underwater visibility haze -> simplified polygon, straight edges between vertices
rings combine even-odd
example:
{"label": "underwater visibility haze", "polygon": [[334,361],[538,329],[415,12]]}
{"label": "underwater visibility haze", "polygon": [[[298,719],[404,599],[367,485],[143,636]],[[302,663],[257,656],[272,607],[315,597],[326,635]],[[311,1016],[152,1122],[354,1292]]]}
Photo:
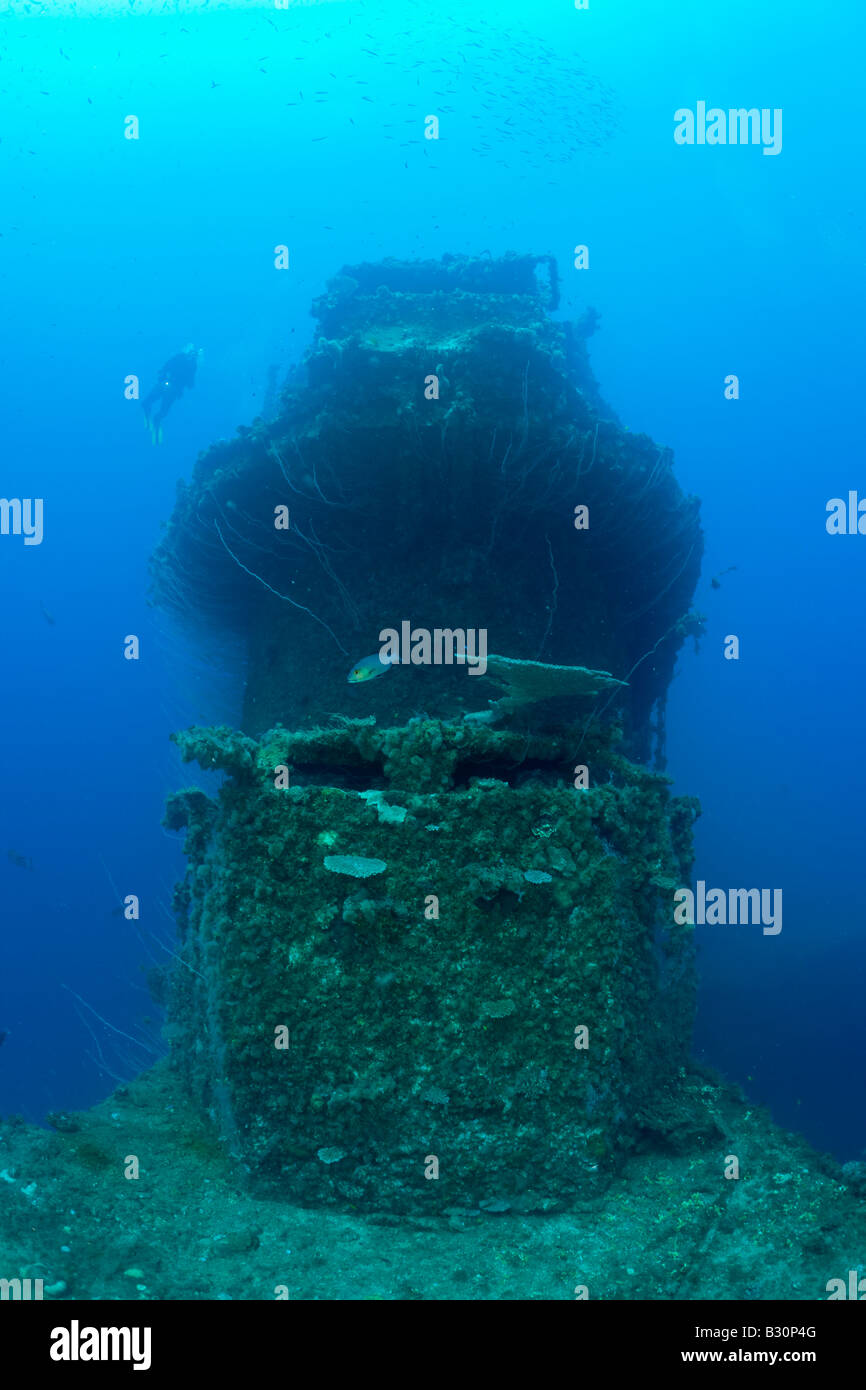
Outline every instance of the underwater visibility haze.
{"label": "underwater visibility haze", "polygon": [[862,812],[866,486],[862,474],[864,190],[858,162],[862,7],[733,0],[721,12],[692,4],[307,2],[11,0],[0,13],[2,374],[3,800],[0,840],[0,1293],[57,1300],[819,1300],[853,1296],[866,1269]]}

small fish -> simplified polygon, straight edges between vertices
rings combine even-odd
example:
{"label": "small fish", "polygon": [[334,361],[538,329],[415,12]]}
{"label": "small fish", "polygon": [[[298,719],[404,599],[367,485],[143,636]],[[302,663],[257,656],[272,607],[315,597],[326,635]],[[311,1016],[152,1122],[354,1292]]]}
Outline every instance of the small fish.
{"label": "small fish", "polygon": [[721,579],[724,575],[736,570],[737,566],[729,566],[728,568],[720,572],[718,576],[711,577],[711,587],[716,590],[721,587]]}
{"label": "small fish", "polygon": [[391,663],[382,661],[378,652],[358,661],[349,672],[347,679],[348,683],[361,683],[374,679],[387,672],[390,667]]}
{"label": "small fish", "polygon": [[9,860],[17,867],[33,870],[33,863],[32,858],[23,855],[15,850],[10,848],[7,852]]}

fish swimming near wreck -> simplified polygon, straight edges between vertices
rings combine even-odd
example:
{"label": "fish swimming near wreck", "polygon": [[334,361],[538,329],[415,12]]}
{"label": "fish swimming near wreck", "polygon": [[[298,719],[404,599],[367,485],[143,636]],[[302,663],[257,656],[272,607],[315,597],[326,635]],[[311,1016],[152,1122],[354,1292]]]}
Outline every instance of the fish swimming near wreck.
{"label": "fish swimming near wreck", "polygon": [[382,660],[378,652],[357,661],[347,676],[347,682],[352,684],[366,682],[384,674],[390,669],[392,663]]}

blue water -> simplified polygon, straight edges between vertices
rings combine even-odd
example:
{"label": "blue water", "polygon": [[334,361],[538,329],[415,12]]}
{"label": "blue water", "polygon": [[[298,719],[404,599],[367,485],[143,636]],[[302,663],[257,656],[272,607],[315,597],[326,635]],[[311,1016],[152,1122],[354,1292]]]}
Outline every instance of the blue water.
{"label": "blue water", "polygon": [[[866,485],[863,469],[864,199],[860,154],[862,6],[732,0],[722,9],[676,0],[663,4],[463,3],[452,12],[406,3],[246,4],[7,4],[0,19],[3,496],[44,498],[43,544],[1,535],[3,642],[0,989],[0,1112],[29,1116],[92,1104],[163,1048],[144,972],[172,951],[171,891],[184,866],[177,839],[159,826],[166,793],[193,780],[168,743],[170,730],[217,719],[236,723],[244,673],[238,655],[214,642],[195,652],[147,602],[147,561],[197,453],[261,411],[269,367],[297,363],[311,336],[310,302],[345,262],[513,249],[558,257],[565,317],[595,306],[602,323],[589,348],[603,394],[625,423],[674,449],[678,480],[701,498],[707,550],[696,606],[708,616],[699,654],[684,646],[668,704],[668,759],[676,790],[701,797],[695,875],[711,885],[782,888],[785,925],[776,937],[752,927],[698,928],[700,991],[695,1054],[738,1082],[779,1121],[846,1160],[866,1149],[863,894],[863,617],[866,536],[827,536],[826,502]],[[674,144],[674,111],[698,103],[783,109],[783,150]],[[162,363],[191,340],[204,348],[196,385],[170,412],[162,447],[154,449],[123,383],[135,374],[147,388]],[[139,928],[113,912],[128,891],[142,898]],[[423,119],[439,113],[441,140],[424,141]],[[290,246],[291,270],[275,272],[273,247]],[[123,660],[123,639],[140,637],[141,661]],[[740,661],[723,660],[726,635],[740,636]],[[572,268],[575,244],[590,246],[589,270]],[[724,400],[727,374],[740,377],[740,400]],[[127,116],[139,117],[140,139],[123,138]]]}

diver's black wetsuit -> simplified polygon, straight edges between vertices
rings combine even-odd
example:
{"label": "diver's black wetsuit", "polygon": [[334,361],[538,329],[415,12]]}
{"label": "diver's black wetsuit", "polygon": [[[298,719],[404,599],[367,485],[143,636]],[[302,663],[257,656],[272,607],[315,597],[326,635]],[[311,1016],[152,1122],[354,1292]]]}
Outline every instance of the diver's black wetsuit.
{"label": "diver's black wetsuit", "polygon": [[162,369],[156,382],[142,402],[146,418],[152,425],[157,426],[162,422],[171,407],[187,388],[194,386],[198,355],[194,352],[181,352],[169,359]]}

